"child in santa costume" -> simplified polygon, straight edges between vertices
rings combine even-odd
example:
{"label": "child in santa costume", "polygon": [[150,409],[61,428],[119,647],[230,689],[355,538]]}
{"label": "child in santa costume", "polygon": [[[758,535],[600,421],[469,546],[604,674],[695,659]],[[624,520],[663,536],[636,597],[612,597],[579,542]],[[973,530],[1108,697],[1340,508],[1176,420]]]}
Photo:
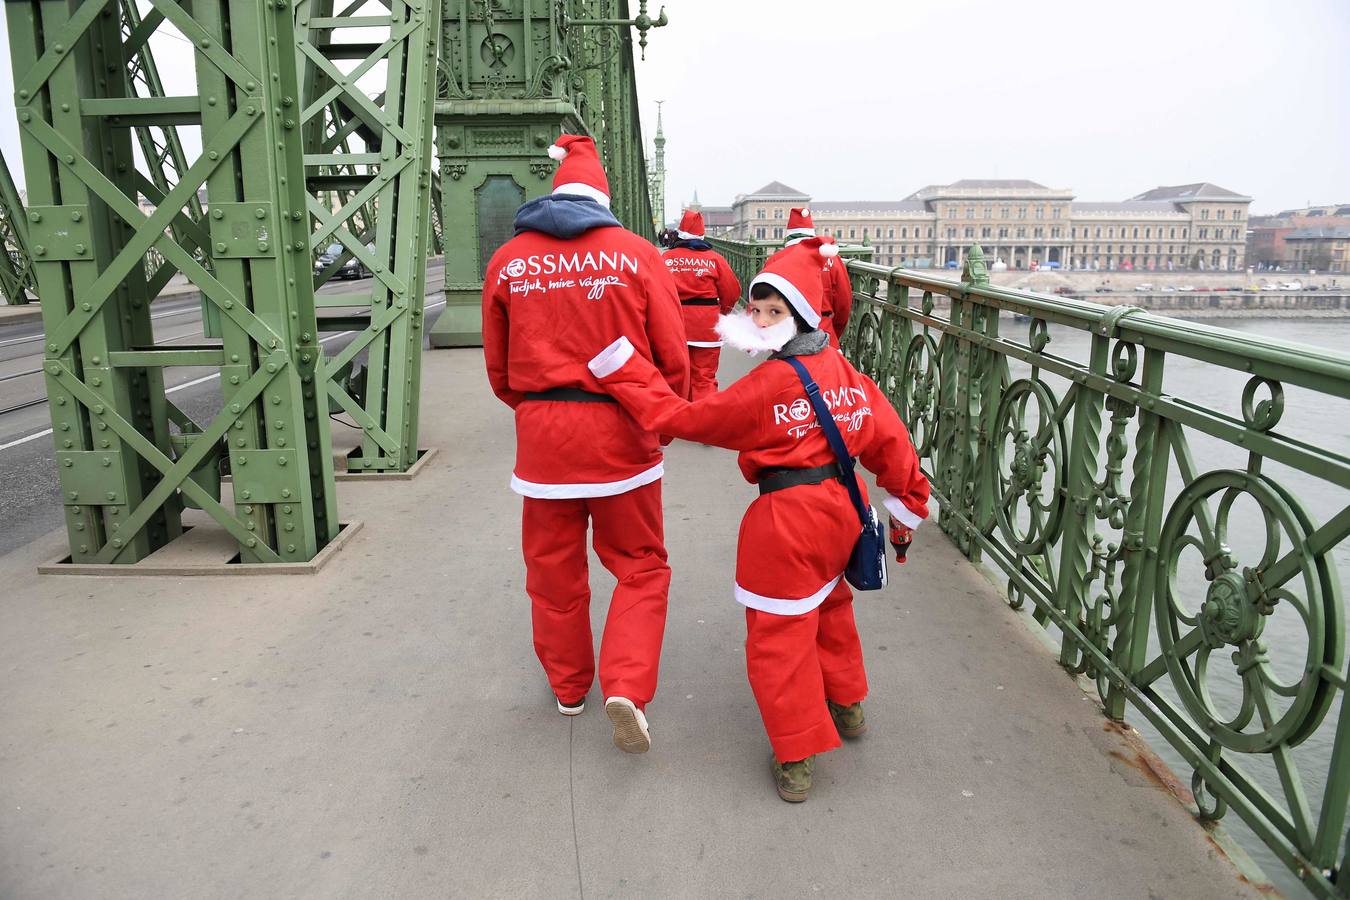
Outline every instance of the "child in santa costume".
{"label": "child in santa costume", "polygon": [[[853,299],[851,282],[845,264],[835,255],[825,258],[822,267],[822,288],[821,329],[829,334],[832,346],[839,350],[839,340],[845,331],[850,316]],[[817,235],[809,208],[792,208],[789,212],[785,247],[769,257],[769,262],[790,251],[804,241]]]}
{"label": "child in santa costume", "polygon": [[812,237],[771,262],[750,284],[749,312],[722,317],[717,330],[728,344],[751,351],[774,350],[770,359],[724,390],[692,404],[679,396],[626,335],[590,360],[591,372],[644,426],[667,434],[738,450],[741,472],[761,493],[746,512],[740,528],[734,595],[747,609],[746,670],[773,748],[776,788],[786,801],[806,799],[815,755],[840,746],[840,736],[857,737],[867,728],[860,707],[868,689],[849,587],[841,578],[861,528],[837,463],[794,368],[781,359],[796,356],[817,383],[850,452],[876,475],[892,518],[893,540],[902,559],[912,529],[926,517],[929,488],[907,431],[882,391],[832,347],[821,329],[821,262],[837,251],[833,244]]}
{"label": "child in santa costume", "polygon": [[662,454],[657,434],[639,424],[602,389],[586,365],[595,348],[618,332],[629,336],[635,350],[672,392],[684,396],[688,385],[688,359],[676,288],[657,250],[648,241],[622,228],[609,208],[609,186],[592,139],[564,134],[548,154],[559,161],[551,195],[524,203],[515,216],[515,235],[494,254],[486,269],[482,300],[484,355],[492,391],[515,411],[516,456],[511,488],[523,496],[522,547],[532,611],[534,646],[563,715],[581,714],[596,671],[590,624],[586,537],[589,520],[598,557],[618,582],[611,598],[599,655],[599,677],[617,747],[629,752],[645,752],[651,745],[644,709],[655,693],[670,577],[664,540],[661,500]]}
{"label": "child in santa costume", "polygon": [[685,210],[673,246],[662,254],[665,264],[674,278],[682,307],[691,371],[691,399],[697,400],[718,390],[716,378],[722,342],[715,329],[719,316],[732,310],[740,294],[740,284],[727,261],[706,241],[702,214],[694,210]]}

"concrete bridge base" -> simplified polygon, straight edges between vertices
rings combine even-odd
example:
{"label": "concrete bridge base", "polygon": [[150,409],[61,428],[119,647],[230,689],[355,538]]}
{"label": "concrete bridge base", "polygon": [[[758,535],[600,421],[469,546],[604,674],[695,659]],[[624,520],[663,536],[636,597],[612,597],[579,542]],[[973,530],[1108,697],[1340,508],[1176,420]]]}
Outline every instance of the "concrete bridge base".
{"label": "concrete bridge base", "polygon": [[[737,520],[753,489],[740,480],[732,453],[679,442],[670,448],[665,493],[671,562],[675,570],[660,691],[649,711],[655,746],[645,757],[617,752],[595,690],[582,717],[559,717],[532,652],[519,546],[519,499],[506,489],[513,452],[511,415],[489,395],[478,350],[427,354],[422,443],[441,450],[415,481],[341,484],[340,510],[366,527],[326,569],[305,578],[95,578],[36,574],[37,565],[60,554],[63,536],[55,533],[0,560],[0,896],[8,898],[647,897],[1247,897],[1258,893],[1189,814],[1132,733],[1112,726],[999,596],[930,523],[885,592],[863,597],[856,606],[873,688],[866,737],[820,759],[814,795],[802,806],[780,802],[769,778],[769,751],[743,671],[743,613],[729,595]],[[592,561],[597,627],[611,581]]]}

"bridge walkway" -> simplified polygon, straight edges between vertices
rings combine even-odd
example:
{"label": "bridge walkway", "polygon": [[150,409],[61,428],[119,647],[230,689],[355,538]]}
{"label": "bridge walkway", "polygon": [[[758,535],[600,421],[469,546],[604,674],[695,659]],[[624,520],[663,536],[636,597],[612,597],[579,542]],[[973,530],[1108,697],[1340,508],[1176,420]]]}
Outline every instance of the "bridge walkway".
{"label": "bridge walkway", "polygon": [[[820,897],[1247,897],[1259,894],[1185,809],[1173,784],[1132,732],[1112,726],[1013,610],[933,525],[920,530],[909,564],[893,571],[891,587],[856,604],[872,685],[869,735],[822,758],[809,802],[785,805],[771,788],[769,751],[743,671],[743,615],[729,595],[737,520],[750,495],[729,452],[678,442],[670,448],[665,482],[668,541],[674,576],[660,691],[650,710],[655,747],[644,757],[617,752],[597,696],[579,718],[559,717],[532,652],[518,540],[520,499],[507,490],[513,443],[510,413],[490,396],[477,350],[428,353],[423,378],[423,444],[441,451],[413,481],[339,485],[342,516],[364,527],[319,574],[296,577],[38,577],[35,567],[65,553],[65,534],[56,532],[0,559],[0,712],[0,897]],[[607,597],[611,580],[593,559],[593,591]],[[747,365],[727,358],[724,380]]]}

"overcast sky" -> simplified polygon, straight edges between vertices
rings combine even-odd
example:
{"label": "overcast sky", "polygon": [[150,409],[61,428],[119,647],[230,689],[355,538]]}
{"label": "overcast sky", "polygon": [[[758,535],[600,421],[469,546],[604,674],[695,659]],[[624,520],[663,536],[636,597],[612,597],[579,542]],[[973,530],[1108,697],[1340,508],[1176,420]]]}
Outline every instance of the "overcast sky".
{"label": "overcast sky", "polygon": [[[1157,185],[1209,181],[1254,197],[1253,212],[1270,212],[1307,203],[1350,202],[1350,0],[1022,0],[909,0],[905,2],[668,0],[669,27],[651,32],[646,61],[637,66],[647,141],[655,129],[655,100],[665,100],[668,217],[697,190],[704,204],[720,205],[776,179],[822,200],[899,199],[927,184],[970,178],[1029,178],[1051,187],[1070,188],[1083,200],[1121,200]],[[14,171],[19,163],[6,39],[0,42],[0,148]],[[153,44],[166,74],[188,46],[162,35]]]}
{"label": "overcast sky", "polygon": [[730,0],[669,0],[670,26],[651,33],[646,63],[637,65],[645,135],[654,134],[656,100],[663,100],[667,145],[667,216],[674,217],[696,188],[703,204],[722,205],[775,179],[822,200],[900,199],[925,185],[967,178],[1027,178],[1051,187],[1073,189],[1081,200],[1121,200],[1158,185],[1208,181],[1254,197],[1253,212],[1270,212],[1307,203],[1350,203],[1350,0],[1032,0],[929,0],[925,2],[734,2]]}

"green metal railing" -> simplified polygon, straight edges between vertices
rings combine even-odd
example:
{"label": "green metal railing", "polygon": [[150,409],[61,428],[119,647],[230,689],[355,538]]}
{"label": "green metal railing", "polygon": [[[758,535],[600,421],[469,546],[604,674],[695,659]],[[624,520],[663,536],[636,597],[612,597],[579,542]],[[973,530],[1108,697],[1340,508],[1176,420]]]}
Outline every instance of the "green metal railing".
{"label": "green metal railing", "polygon": [[[1350,397],[1350,355],[1262,339],[1142,312],[990,287],[979,247],[972,248],[960,283],[854,261],[855,308],[842,344],[853,363],[876,380],[911,429],[940,505],[939,525],[973,561],[981,561],[1003,581],[1014,608],[1031,599],[1036,621],[1058,631],[1061,664],[1094,680],[1108,716],[1120,720],[1132,705],[1191,768],[1196,807],[1203,820],[1220,820],[1230,808],[1317,896],[1348,896],[1343,840],[1350,787],[1350,710],[1346,710],[1345,629],[1336,554],[1345,554],[1350,526],[1350,460],[1340,452],[1291,436],[1281,425],[1288,392],[1316,417]],[[1231,411],[1166,391],[1165,376],[1194,365],[1216,386],[1235,376]],[[1082,362],[1050,349],[1051,340],[1085,344]]]}
{"label": "green metal railing", "polygon": [[[784,246],[782,241],[741,241],[717,237],[710,237],[709,242],[729,263],[741,284],[746,285],[761,270],[768,257]],[[840,245],[840,259],[869,263],[873,255],[874,247],[860,245]]]}

